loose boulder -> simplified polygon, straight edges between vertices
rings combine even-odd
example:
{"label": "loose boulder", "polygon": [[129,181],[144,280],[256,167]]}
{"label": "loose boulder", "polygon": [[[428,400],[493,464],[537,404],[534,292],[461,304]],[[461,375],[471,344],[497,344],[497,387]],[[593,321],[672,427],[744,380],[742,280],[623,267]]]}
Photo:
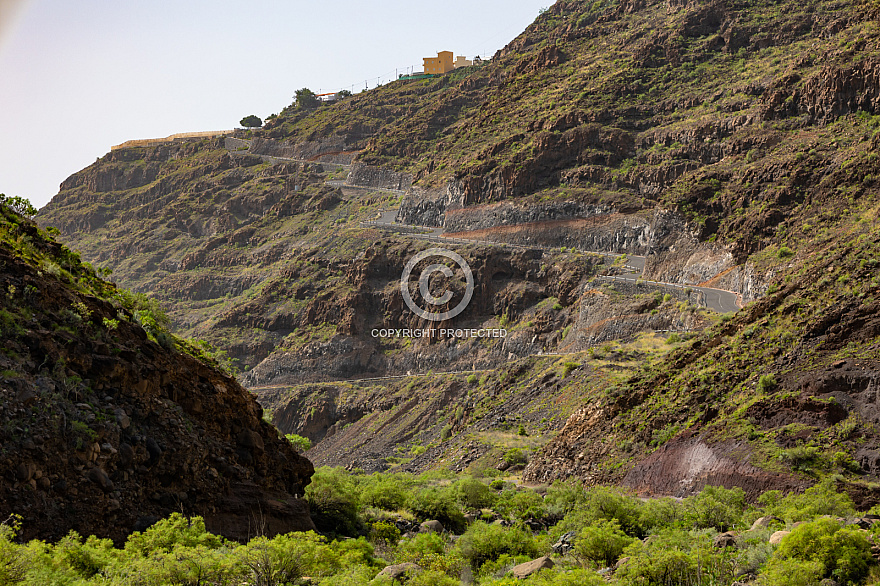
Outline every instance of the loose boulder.
{"label": "loose boulder", "polygon": [[755,520],[750,529],[752,531],[760,529],[764,529],[768,528],[771,524],[776,523],[784,523],[784,521],[776,516],[771,515],[769,516],[763,516]]}
{"label": "loose boulder", "polygon": [[730,532],[725,532],[717,535],[713,541],[713,547],[720,549],[729,547],[736,548],[736,537],[734,533]]}
{"label": "loose boulder", "polygon": [[422,571],[422,568],[418,564],[406,562],[408,563],[397,564],[386,566],[377,576],[377,578],[383,576],[388,577],[395,581],[402,581],[407,578],[407,574],[417,573]]}
{"label": "loose boulder", "polygon": [[791,533],[790,531],[777,531],[771,535],[768,542],[772,545],[777,545],[781,543],[782,539]]}
{"label": "loose boulder", "polygon": [[516,566],[511,570],[514,577],[518,579],[524,579],[532,575],[545,568],[549,569],[555,565],[548,555]]}
{"label": "loose boulder", "polygon": [[443,533],[445,530],[444,526],[439,521],[435,520],[429,520],[421,523],[419,530],[420,533]]}

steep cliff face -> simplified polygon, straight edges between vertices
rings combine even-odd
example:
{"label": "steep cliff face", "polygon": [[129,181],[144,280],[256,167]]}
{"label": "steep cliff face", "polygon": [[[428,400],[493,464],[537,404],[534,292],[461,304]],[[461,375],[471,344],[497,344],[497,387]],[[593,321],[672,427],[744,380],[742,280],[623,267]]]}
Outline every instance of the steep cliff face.
{"label": "steep cliff face", "polygon": [[[287,326],[301,328],[301,336],[291,336],[289,345],[280,348],[241,378],[248,387],[419,373],[430,371],[492,368],[511,359],[553,349],[559,343],[558,332],[567,325],[576,311],[576,302],[582,289],[604,263],[603,259],[569,254],[546,254],[538,250],[511,250],[495,247],[470,246],[456,249],[469,265],[475,284],[473,296],[463,313],[454,320],[430,323],[408,309],[401,292],[401,274],[408,260],[431,245],[385,238],[366,248],[357,259],[337,268],[338,291],[326,290],[307,300],[298,322]],[[394,335],[394,330],[436,328],[478,328],[500,329],[506,327],[511,331],[503,338],[458,338],[451,336],[418,339]],[[316,324],[333,324],[323,340],[309,338],[307,328]],[[282,284],[265,294],[274,296],[297,296],[296,292]],[[391,336],[378,335],[380,330],[392,330]],[[258,307],[266,302],[257,298],[253,306]],[[456,289],[456,304],[464,292]]]}
{"label": "steep cliff face", "polygon": [[210,529],[233,539],[245,539],[259,532],[276,533],[313,528],[305,503],[299,499],[313,472],[311,463],[297,454],[262,417],[262,407],[232,378],[180,349],[199,355],[200,350],[176,340],[161,329],[155,308],[100,278],[67,248],[58,244],[31,223],[0,205],[0,327],[3,339],[0,374],[0,515],[22,514],[25,537],[58,539],[71,530],[118,539],[174,511],[203,516]]}

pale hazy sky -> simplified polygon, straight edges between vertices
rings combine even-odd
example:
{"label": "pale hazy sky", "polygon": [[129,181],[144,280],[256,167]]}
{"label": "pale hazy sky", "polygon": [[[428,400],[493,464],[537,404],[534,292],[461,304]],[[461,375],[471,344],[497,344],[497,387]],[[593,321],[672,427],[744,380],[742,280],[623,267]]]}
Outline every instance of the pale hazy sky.
{"label": "pale hazy sky", "polygon": [[452,0],[426,4],[395,0],[375,2],[340,1],[201,0],[0,0],[0,152],[0,192],[29,198],[39,208],[55,195],[62,180],[109,152],[110,146],[130,139],[161,137],[177,132],[232,129],[244,115],[255,114],[263,118],[291,103],[294,90],[307,86],[316,92],[372,87],[411,66],[420,71],[422,58],[446,49],[465,56],[491,55],[519,34],[552,0]]}

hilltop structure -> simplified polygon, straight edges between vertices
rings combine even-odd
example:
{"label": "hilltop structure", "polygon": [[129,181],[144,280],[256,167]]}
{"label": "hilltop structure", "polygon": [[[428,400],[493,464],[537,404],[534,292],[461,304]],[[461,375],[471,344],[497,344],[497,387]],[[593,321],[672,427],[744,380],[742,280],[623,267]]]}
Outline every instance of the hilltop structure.
{"label": "hilltop structure", "polygon": [[453,53],[450,51],[443,51],[438,52],[437,57],[428,57],[423,59],[424,63],[424,74],[442,74],[447,73],[453,70],[455,66],[453,62]]}

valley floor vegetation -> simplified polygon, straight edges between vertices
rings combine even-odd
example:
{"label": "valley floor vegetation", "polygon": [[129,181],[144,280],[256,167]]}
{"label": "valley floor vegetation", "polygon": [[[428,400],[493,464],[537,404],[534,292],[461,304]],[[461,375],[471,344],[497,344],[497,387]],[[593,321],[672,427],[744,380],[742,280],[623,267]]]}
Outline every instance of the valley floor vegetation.
{"label": "valley floor vegetation", "polygon": [[[531,488],[498,478],[479,478],[436,472],[416,476],[392,473],[363,475],[332,467],[318,469],[305,494],[320,532],[293,533],[269,538],[259,535],[243,545],[209,533],[202,519],[175,513],[144,531],[132,533],[122,548],[97,537],[84,538],[73,531],[57,543],[15,541],[20,522],[15,516],[0,524],[0,585],[242,585],[265,586],[300,585],[391,585],[395,579],[414,586],[440,586],[461,584],[554,586],[611,584],[623,586],[726,585],[786,586],[880,584],[874,541],[880,532],[875,509],[860,515],[847,495],[836,490],[836,478],[830,477],[802,494],[764,493],[751,505],[742,490],[708,486],[691,497],[642,499],[613,488],[557,482],[550,486]],[[520,579],[511,574],[513,567],[541,556],[549,556],[554,565]]]}

